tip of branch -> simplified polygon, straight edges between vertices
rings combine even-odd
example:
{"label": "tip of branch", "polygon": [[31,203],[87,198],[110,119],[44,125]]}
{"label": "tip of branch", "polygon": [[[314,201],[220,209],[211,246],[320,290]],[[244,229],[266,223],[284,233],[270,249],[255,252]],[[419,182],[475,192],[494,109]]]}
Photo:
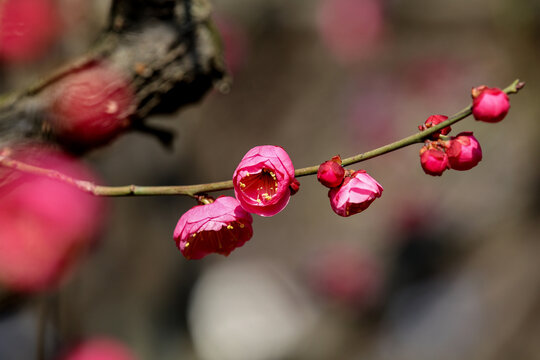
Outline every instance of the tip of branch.
{"label": "tip of branch", "polygon": [[515,94],[525,86],[525,82],[521,81],[518,79],[517,78],[514,82],[505,89],[503,91],[507,93],[508,94]]}

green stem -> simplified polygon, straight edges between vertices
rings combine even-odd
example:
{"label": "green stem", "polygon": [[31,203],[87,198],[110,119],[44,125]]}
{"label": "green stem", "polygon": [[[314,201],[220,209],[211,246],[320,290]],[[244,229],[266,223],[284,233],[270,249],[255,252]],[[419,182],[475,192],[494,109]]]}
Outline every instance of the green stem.
{"label": "green stem", "polygon": [[[42,175],[62,181],[77,187],[83,191],[91,193],[97,196],[144,196],[167,195],[183,195],[198,198],[197,194],[234,189],[232,180],[204,184],[173,186],[144,186],[130,185],[114,187],[110,186],[100,186],[90,182],[71,178],[54,170],[45,169],[19,162],[10,158],[6,155],[0,154],[0,166],[16,169],[20,171]],[[443,128],[451,125],[471,115],[472,111],[472,104],[451,116],[444,122],[413,135],[375,149],[342,160],[342,165],[347,166],[383,155],[413,144],[424,142],[430,135]],[[295,169],[295,176],[299,177],[317,174],[319,165]],[[503,90],[506,94],[515,94],[526,84],[516,79],[512,84]]]}

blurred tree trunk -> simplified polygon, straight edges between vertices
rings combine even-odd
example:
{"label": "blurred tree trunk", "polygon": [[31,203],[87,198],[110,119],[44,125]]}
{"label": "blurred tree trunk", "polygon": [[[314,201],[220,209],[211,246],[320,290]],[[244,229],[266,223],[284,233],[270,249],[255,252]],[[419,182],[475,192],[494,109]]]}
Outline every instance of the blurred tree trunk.
{"label": "blurred tree trunk", "polygon": [[152,114],[173,113],[184,106],[199,101],[213,86],[227,87],[227,81],[220,40],[210,17],[211,9],[207,0],[113,0],[108,25],[91,49],[81,58],[75,59],[29,88],[0,97],[0,144],[7,144],[28,139],[55,142],[54,130],[49,125],[47,110],[55,84],[67,77],[99,63],[104,62],[128,76],[135,93],[135,104],[132,115],[130,129],[143,131],[157,135],[165,142],[172,140],[170,134],[152,129],[145,124],[145,119]]}

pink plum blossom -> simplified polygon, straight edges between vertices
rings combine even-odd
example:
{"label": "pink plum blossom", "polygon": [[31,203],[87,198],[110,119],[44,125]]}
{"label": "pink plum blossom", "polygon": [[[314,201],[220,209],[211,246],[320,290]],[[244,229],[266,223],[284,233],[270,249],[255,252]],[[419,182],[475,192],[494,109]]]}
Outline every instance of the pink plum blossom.
{"label": "pink plum blossom", "polygon": [[225,196],[217,198],[213,203],[195,206],[182,215],[179,220],[174,231],[174,239],[178,247],[186,259],[200,259],[211,253],[217,253],[227,256],[236,248],[241,246],[252,237],[253,232],[252,227],[252,216],[242,208],[239,201],[234,198]]}
{"label": "pink plum blossom", "polygon": [[383,286],[382,272],[374,256],[360,251],[342,243],[334,244],[330,247],[311,257],[308,266],[308,273],[311,286],[319,293],[339,303],[352,306],[355,308],[365,308],[374,305],[379,298]]}
{"label": "pink plum blossom", "polygon": [[465,171],[463,170],[468,170],[476,166],[482,160],[482,151],[479,143],[475,137],[474,137],[472,132],[462,132],[450,140],[446,153],[448,155],[449,165],[451,169]]}
{"label": "pink plum blossom", "polygon": [[349,63],[364,59],[374,53],[383,36],[384,28],[384,21],[382,5],[380,0],[322,0],[318,8],[317,17],[317,23],[320,34],[324,43],[337,60],[343,63]]}
{"label": "pink plum blossom", "polygon": [[63,79],[57,86],[51,106],[50,113],[54,132],[61,142],[82,147],[101,145],[108,142],[129,126],[128,118],[133,110],[134,98],[133,90],[126,77],[117,70],[103,64],[82,70]]}
{"label": "pink plum blossom", "polygon": [[53,0],[5,0],[0,2],[0,59],[13,63],[17,62],[33,60],[43,55],[58,37],[60,33],[60,18],[57,6]]}
{"label": "pink plum blossom", "polygon": [[85,341],[77,345],[61,358],[61,360],[135,360],[136,358],[126,346],[115,340],[104,337],[97,337]]}
{"label": "pink plum blossom", "polygon": [[289,201],[291,194],[291,184],[295,189],[298,184],[295,179],[294,168],[291,160],[283,148],[271,145],[253,147],[243,158],[234,172],[233,177],[233,182],[235,194],[243,208],[249,212],[264,216],[273,216],[285,208]]}
{"label": "pink plum blossom", "polygon": [[[419,126],[419,130],[423,131],[441,123],[447,120],[448,118],[447,116],[443,115],[431,115],[425,120],[424,124]],[[446,135],[451,132],[451,127],[447,126],[434,133],[431,135],[431,139],[436,140],[438,139],[440,135]]]}
{"label": "pink plum blossom", "polygon": [[[45,290],[57,285],[67,274],[79,258],[80,253],[94,240],[100,224],[102,208],[100,199],[84,192],[68,184],[41,176],[0,169],[0,173],[7,182],[0,188],[0,284],[17,291],[32,292]],[[12,156],[25,163],[59,171],[65,174],[81,178],[88,178],[88,172],[72,160],[60,154],[44,149],[32,148]]]}
{"label": "pink plum blossom", "polygon": [[434,176],[441,176],[444,171],[449,168],[449,164],[448,157],[444,149],[438,146],[435,146],[430,144],[430,145],[422,147],[420,151],[420,159],[422,168],[426,174]]}
{"label": "pink plum blossom", "polygon": [[317,177],[318,181],[325,186],[331,188],[339,186],[342,182],[345,175],[345,169],[341,165],[341,159],[339,155],[334,157],[330,160],[325,162],[320,165],[317,173]]}
{"label": "pink plum blossom", "polygon": [[472,89],[472,95],[473,99],[472,112],[476,120],[493,123],[501,121],[505,117],[508,112],[510,107],[509,98],[507,94],[497,88],[489,88],[484,85]]}
{"label": "pink plum blossom", "polygon": [[345,177],[341,186],[330,189],[328,194],[331,206],[335,213],[341,216],[346,217],[359,213],[368,208],[373,201],[381,196],[383,189],[381,185],[363,170],[359,170]]}

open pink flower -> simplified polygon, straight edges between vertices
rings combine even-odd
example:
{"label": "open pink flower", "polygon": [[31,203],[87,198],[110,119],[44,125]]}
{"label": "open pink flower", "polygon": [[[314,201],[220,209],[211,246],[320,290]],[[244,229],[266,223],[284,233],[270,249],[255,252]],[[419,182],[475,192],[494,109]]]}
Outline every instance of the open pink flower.
{"label": "open pink flower", "polygon": [[251,238],[253,233],[252,226],[252,216],[242,208],[238,200],[231,197],[219,197],[213,202],[209,204],[195,206],[182,215],[179,220],[174,231],[174,239],[178,247],[186,259],[200,259],[211,253],[216,253],[228,256],[235,248],[243,246],[245,242]]}
{"label": "open pink flower", "polygon": [[[73,186],[41,176],[21,173],[0,168],[0,173],[7,182],[0,189],[0,282],[5,286],[17,291],[33,292],[49,289],[59,283],[67,274],[79,258],[80,252],[94,240],[100,224],[102,208],[100,199],[81,191]],[[78,164],[59,154],[40,148],[13,155],[16,159],[25,163],[56,170],[75,177],[88,178],[88,173]]]}
{"label": "open pink flower", "polygon": [[479,143],[475,137],[474,137],[472,132],[462,132],[450,140],[447,152],[450,168],[463,171],[468,170],[476,166],[482,160],[482,151]]}
{"label": "open pink flower", "polygon": [[98,337],[83,342],[77,345],[61,358],[63,360],[135,360],[136,358],[126,346],[115,340],[103,337]]}
{"label": "open pink flower", "polygon": [[443,172],[449,168],[449,162],[448,157],[444,149],[437,146],[431,145],[423,146],[420,151],[420,159],[422,168],[426,174],[434,176],[441,176]]}
{"label": "open pink flower", "polygon": [[501,121],[507,114],[510,108],[509,96],[498,88],[490,88],[484,85],[472,89],[472,95],[473,99],[472,112],[476,120],[493,123]]}
{"label": "open pink flower", "polygon": [[363,170],[359,170],[345,177],[341,186],[330,189],[328,194],[331,206],[335,213],[341,216],[346,217],[359,213],[368,208],[373,201],[381,196],[383,189],[381,185]]}
{"label": "open pink flower", "polygon": [[249,212],[264,216],[273,216],[285,208],[289,201],[291,194],[291,185],[296,185],[295,181],[293,164],[288,155],[283,148],[276,146],[266,145],[252,148],[243,158],[236,169],[233,175],[233,179],[234,189],[236,197],[240,202],[243,208]]}

